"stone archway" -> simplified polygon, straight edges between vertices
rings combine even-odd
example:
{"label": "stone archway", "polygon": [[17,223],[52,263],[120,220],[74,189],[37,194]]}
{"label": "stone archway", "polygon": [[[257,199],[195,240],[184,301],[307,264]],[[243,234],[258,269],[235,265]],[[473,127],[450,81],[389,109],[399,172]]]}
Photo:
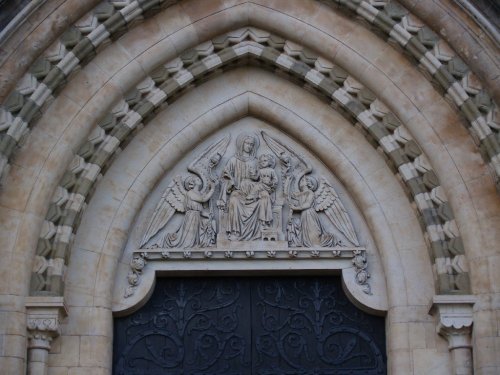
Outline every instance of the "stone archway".
{"label": "stone archway", "polygon": [[[67,303],[70,314],[48,358],[51,371],[70,371],[74,367],[86,367],[106,373],[109,366],[111,284],[126,232],[145,195],[159,178],[160,170],[173,161],[167,152],[157,168],[136,169],[133,162],[128,168],[124,158],[150,152],[139,146],[153,142],[146,137],[160,135],[147,128],[120,144],[121,154],[106,155],[118,144],[101,142],[113,125],[105,115],[123,97],[128,104],[151,91],[137,83],[155,71],[156,66],[189,51],[205,52],[199,43],[246,25],[272,31],[290,41],[286,55],[307,66],[319,55],[345,69],[349,79],[335,76],[343,89],[376,112],[390,110],[409,132],[390,134],[401,147],[392,155],[381,140],[385,134],[370,133],[370,121],[357,113],[357,104],[335,105],[327,111],[309,93],[317,75],[301,81],[306,91],[263,77],[268,73],[246,66],[247,87],[229,79],[231,72],[192,88],[165,109],[172,124],[188,124],[177,111],[199,105],[216,116],[251,115],[279,126],[279,116],[300,123],[308,111],[289,99],[294,91],[299,102],[305,98],[322,117],[309,116],[309,123],[321,123],[329,138],[368,131],[369,141],[347,137],[338,147],[355,146],[334,168],[345,185],[352,189],[356,204],[361,207],[379,248],[389,255],[381,258],[388,281],[390,369],[417,372],[435,364],[445,372],[450,366],[444,342],[433,333],[434,320],[427,315],[427,306],[434,294],[433,289],[452,294],[441,302],[453,302],[456,289],[468,294],[469,286],[448,289],[447,283],[459,285],[454,276],[470,273],[470,289],[477,297],[474,338],[476,371],[485,372],[497,366],[494,351],[495,302],[498,199],[488,169],[498,169],[497,109],[484,87],[497,99],[497,87],[488,77],[495,76],[491,57],[496,55],[489,41],[482,40],[483,58],[472,58],[479,45],[474,37],[461,45],[452,32],[441,38],[440,31],[461,28],[471,35],[477,34],[476,26],[446,3],[430,4],[433,13],[427,26],[415,16],[425,14],[421,7],[407,2],[354,3],[314,2],[214,2],[205,8],[198,1],[168,2],[104,2],[85,16],[95,2],[76,6],[68,1],[39,25],[41,29],[53,26],[50,35],[32,33],[19,48],[9,47],[8,54],[13,57],[27,46],[32,51],[3,65],[0,73],[13,88],[11,77],[22,77],[11,91],[2,92],[0,166],[7,167],[0,199],[5,246],[1,249],[6,269],[3,274],[5,329],[5,367],[19,373],[25,360],[26,323],[25,304],[34,317],[30,321],[30,330],[40,336],[31,343],[41,356],[55,328],[37,325],[46,310]],[[218,112],[204,86],[224,96],[220,83],[228,82],[242,90],[239,95],[226,97],[234,108]],[[404,153],[423,181],[417,193],[404,171],[390,172],[391,163]],[[336,110],[351,118],[355,127],[341,132],[326,121]],[[84,172],[91,183],[64,189],[73,180],[70,171]],[[44,274],[43,283],[52,284],[51,288],[28,287],[31,272]],[[312,63],[320,73],[330,72],[321,59]],[[281,86],[288,98],[266,86],[269,81]],[[454,301],[467,307],[471,299],[457,297]],[[104,324],[93,329],[86,322],[93,319]],[[300,77],[301,63],[288,70]],[[99,162],[110,155],[103,175]],[[91,158],[80,165],[74,155]],[[360,15],[359,21],[344,16],[354,12]],[[137,107],[143,115],[153,108]],[[251,85],[252,78],[267,91]],[[235,105],[244,97],[247,107]],[[446,326],[445,310],[438,308]],[[73,27],[64,26],[83,16]],[[30,24],[20,31],[30,34]],[[412,56],[409,60],[402,56],[402,50]],[[78,363],[69,359],[79,353]],[[427,276],[412,282],[419,273]],[[425,339],[415,333],[427,331]],[[426,163],[415,155],[426,155]],[[89,232],[96,237],[83,240]],[[142,119],[133,126],[141,129]],[[416,63],[423,75],[408,61]],[[377,32],[368,31],[366,22]],[[185,55],[184,62],[196,57]],[[452,22],[447,11],[456,16]]]}
{"label": "stone archway", "polygon": [[[328,107],[316,99],[309,103],[314,104],[302,114],[295,114],[286,109],[288,105],[277,106],[275,101],[267,99],[262,94],[256,93],[245,94],[245,88],[242,95],[230,96],[226,99],[220,96],[221,104],[210,111],[200,108],[199,114],[191,111],[191,117],[195,122],[179,134],[179,138],[176,144],[183,149],[191,149],[190,142],[194,141],[185,135],[193,132],[189,127],[200,129],[194,133],[201,135],[204,131],[208,135],[218,127],[223,126],[224,122],[244,116],[249,111],[259,113],[259,117],[266,116],[271,120],[281,119],[280,127],[284,127],[293,132],[292,125],[299,133],[301,128],[309,126],[307,120],[315,122],[314,117],[319,113],[325,113],[324,125],[317,124],[328,133],[329,119],[343,124],[343,132],[339,127],[335,134],[342,138],[347,137],[341,143],[346,145],[347,149],[333,155],[324,147],[320,147],[316,150],[326,159],[333,156],[340,158],[336,163],[333,159],[328,164],[345,183],[349,182],[352,189],[351,194],[355,194],[357,202],[361,207],[375,232],[378,247],[389,253],[382,258],[389,263],[383,268],[414,270],[420,275],[432,271],[422,269],[418,271],[409,262],[406,267],[399,263],[400,259],[386,222],[380,220],[380,217],[396,215],[392,225],[397,225],[397,220],[416,220],[409,206],[406,206],[408,211],[402,216],[394,211],[390,214],[382,214],[380,204],[374,204],[377,200],[372,191],[375,187],[368,187],[361,176],[356,177],[356,170],[343,154],[348,153],[350,159],[357,154],[359,159],[359,167],[364,164],[365,172],[369,175],[376,170],[378,176],[386,176],[384,184],[379,185],[379,200],[385,195],[387,199],[396,200],[396,195],[387,196],[387,183],[391,180],[389,171],[378,157],[373,158],[376,154],[373,150],[371,160],[375,163],[372,167],[360,161],[364,159],[364,155],[356,152],[352,141],[356,139],[361,142],[365,142],[362,137],[353,130],[338,116],[330,117]],[[130,144],[130,151],[134,157],[135,163],[139,163],[139,157],[146,158],[142,163],[145,167],[139,179],[130,179],[130,186],[122,204],[116,201],[117,205],[111,212],[111,207],[94,203],[89,206],[86,215],[96,218],[100,217],[105,221],[109,214],[115,218],[111,228],[104,226],[93,220],[83,220],[81,229],[83,233],[100,229],[107,232],[90,236],[84,236],[76,241],[73,255],[75,256],[75,269],[70,263],[71,276],[67,281],[69,290],[74,294],[87,294],[84,290],[92,285],[94,279],[99,279],[101,285],[108,285],[114,281],[112,270],[116,257],[120,255],[128,235],[133,218],[150,190],[169,167],[165,162],[175,164],[177,159],[168,146],[158,142],[161,136],[166,141],[184,127],[184,120],[180,119],[174,123],[169,115],[173,113],[185,113],[181,108],[188,108],[190,100],[185,100],[181,107],[172,106],[170,111],[165,111],[165,115],[154,120],[154,125],[147,131],[156,136],[144,138],[156,142],[150,145],[158,149],[158,151],[151,150],[154,159],[162,162],[148,162],[148,154],[138,151],[147,145],[142,141],[136,141]],[[408,298],[404,296],[401,286],[409,283],[403,279],[406,272],[392,272],[387,275],[392,279],[389,284],[393,285],[394,290],[389,292],[393,299],[395,310],[388,312],[391,320],[394,313],[401,313],[403,306],[407,305]],[[110,194],[122,194],[115,190],[116,183],[110,182],[119,176],[112,170],[123,171],[127,166],[129,158],[123,153],[117,163],[109,172],[110,183],[103,181],[104,191],[95,193],[95,203],[99,201]],[[117,279],[125,284],[117,284],[117,290],[116,295],[123,296],[123,288],[126,284],[126,275],[130,268],[129,259],[125,257],[119,265]],[[287,103],[293,103],[295,98],[303,97],[301,90],[290,85],[281,80],[276,80],[275,90],[284,90],[294,95],[287,99]],[[223,83],[232,76],[234,80],[241,82],[236,70],[222,81],[204,85],[206,92],[217,92],[213,90],[232,86]],[[423,239],[417,240],[419,235],[411,240],[411,232],[401,237],[401,241],[411,244],[409,250],[424,246]],[[98,293],[105,300],[111,298],[108,288],[99,288],[99,293],[96,288],[93,293]],[[397,193],[399,203],[406,200],[396,181],[392,192]],[[91,274],[77,267],[83,262],[91,262]],[[160,129],[174,125],[173,132],[164,131]],[[415,290],[411,299],[417,298],[421,290]],[[77,315],[85,309],[76,308],[72,314]],[[431,296],[433,287],[429,284],[426,289]],[[269,80],[272,76],[268,74],[260,73]],[[197,93],[193,92],[187,95],[197,97]],[[106,314],[105,310],[99,309],[99,314]],[[420,295],[422,302],[427,299],[424,295]],[[93,255],[103,251],[106,253],[98,256]],[[121,179],[123,188],[125,182],[122,175]],[[102,334],[108,336],[107,329]],[[318,112],[322,107],[325,112]],[[276,85],[281,81],[283,86]],[[170,117],[170,122],[164,121]],[[315,137],[319,142],[321,137]],[[390,338],[390,342],[397,343]],[[109,339],[101,338],[106,341]],[[256,74],[252,76],[257,78]]]}

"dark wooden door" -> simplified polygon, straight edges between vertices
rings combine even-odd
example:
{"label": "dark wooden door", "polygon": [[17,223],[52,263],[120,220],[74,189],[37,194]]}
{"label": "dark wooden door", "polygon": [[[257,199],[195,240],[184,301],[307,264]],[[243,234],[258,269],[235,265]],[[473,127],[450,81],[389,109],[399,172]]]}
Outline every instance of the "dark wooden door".
{"label": "dark wooden door", "polygon": [[113,373],[117,375],[182,375],[227,375],[245,374],[273,375],[386,374],[386,364],[384,318],[369,315],[356,308],[347,298],[342,290],[339,277],[294,277],[238,278],[221,277],[217,278],[168,278],[158,279],[153,296],[143,308],[128,317],[115,319],[114,336],[114,360]]}

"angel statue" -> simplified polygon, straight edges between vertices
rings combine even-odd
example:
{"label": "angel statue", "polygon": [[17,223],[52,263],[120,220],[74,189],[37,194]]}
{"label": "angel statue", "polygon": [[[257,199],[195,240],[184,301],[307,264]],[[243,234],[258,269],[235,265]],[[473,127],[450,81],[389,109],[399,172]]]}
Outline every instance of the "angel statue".
{"label": "angel statue", "polygon": [[299,183],[300,191],[291,193],[290,207],[292,211],[300,211],[300,219],[291,217],[288,224],[288,239],[290,246],[297,247],[311,247],[315,246],[332,247],[341,245],[341,241],[337,239],[335,235],[326,231],[319,215],[318,212],[324,212],[337,229],[351,242],[356,246],[359,246],[356,236],[346,212],[333,188],[324,178],[318,188],[318,181],[313,176],[303,176]]}
{"label": "angel statue", "polygon": [[[341,245],[341,241],[333,234],[326,231],[319,213],[324,213],[336,229],[353,245],[359,246],[358,240],[346,210],[334,188],[323,177],[319,185],[316,178],[309,175],[313,170],[306,160],[281,142],[262,132],[262,136],[266,143],[279,159],[282,167],[282,177],[284,193],[287,198],[290,210],[288,217],[287,230],[287,239],[290,247],[310,247],[315,246],[332,247]],[[296,212],[300,212],[300,219],[292,214]]]}
{"label": "angel statue", "polygon": [[[213,206],[209,202],[217,187],[217,176],[214,175],[213,170],[219,163],[228,146],[230,137],[228,136],[207,148],[193,163],[188,166],[188,170],[194,173],[186,177],[176,176],[164,192],[149,222],[139,248],[188,248],[213,246],[216,241],[216,231]],[[167,232],[166,227],[175,213],[185,213],[184,218],[179,228],[174,232]]]}

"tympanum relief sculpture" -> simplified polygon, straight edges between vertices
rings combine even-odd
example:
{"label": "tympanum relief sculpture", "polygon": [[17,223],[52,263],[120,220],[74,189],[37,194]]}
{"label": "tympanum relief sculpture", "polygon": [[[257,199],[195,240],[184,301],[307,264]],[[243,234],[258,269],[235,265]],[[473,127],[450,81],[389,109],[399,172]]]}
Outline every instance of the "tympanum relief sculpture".
{"label": "tympanum relief sculpture", "polygon": [[[356,272],[356,282],[370,295],[365,249],[360,245],[348,213],[333,186],[326,177],[317,174],[308,161],[283,141],[261,130],[260,134],[241,132],[234,141],[234,152],[227,153],[232,137],[227,136],[208,147],[189,164],[186,174],[176,175],[165,190],[147,224],[138,249],[134,253],[128,278],[129,286],[125,293],[126,297],[132,295],[139,282],[139,276],[148,261],[230,259],[258,259],[351,258]],[[171,219],[176,215],[182,215],[182,221],[174,227]]]}

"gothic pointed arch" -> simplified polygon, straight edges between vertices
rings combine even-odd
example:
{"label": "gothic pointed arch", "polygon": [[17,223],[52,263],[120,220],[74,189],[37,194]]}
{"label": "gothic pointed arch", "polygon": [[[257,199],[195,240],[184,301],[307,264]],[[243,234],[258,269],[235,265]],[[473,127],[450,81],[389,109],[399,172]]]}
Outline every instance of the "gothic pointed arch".
{"label": "gothic pointed arch", "polygon": [[[292,79],[305,82],[354,122],[362,125],[368,139],[380,148],[405,183],[411,199],[415,200],[423,221],[438,270],[438,290],[468,292],[469,284],[460,236],[444,191],[440,186],[438,178],[427,158],[405,127],[370,91],[326,59],[309,54],[299,45],[264,31],[252,28],[243,28],[205,42],[158,67],[151,75],[126,94],[110,113],[97,121],[99,127],[95,129],[76,155],[60,183],[50,210],[39,243],[38,258],[40,265],[46,263],[42,255],[56,252],[56,256],[44,257],[50,259],[66,259],[65,253],[69,251],[72,234],[76,232],[80,216],[85,206],[74,201],[84,202],[89,200],[99,175],[104,173],[113,155],[137,133],[154,115],[165,103],[172,104],[186,89],[206,80],[213,72],[223,71],[248,59],[263,63],[281,71]],[[33,288],[40,293],[61,293],[63,285],[55,278],[46,280],[51,268],[41,266],[33,275]],[[449,257],[456,266],[451,273],[443,266]],[[58,200],[61,195],[69,196],[69,200]],[[58,237],[57,232],[63,233],[63,226],[65,235]],[[62,206],[74,208],[63,211]]]}
{"label": "gothic pointed arch", "polygon": [[[131,265],[121,262],[127,231],[155,184],[180,160],[181,144],[190,149],[204,140],[202,133],[247,116],[266,123],[270,128],[291,131],[299,144],[310,144],[321,163],[326,163],[349,191],[375,239],[387,285],[390,369],[394,372],[426,371],[435,364],[444,373],[452,367],[444,341],[434,334],[434,320],[427,313],[432,298],[440,334],[448,339],[450,351],[457,349],[454,333],[467,337],[474,316],[474,367],[479,374],[499,367],[493,351],[498,338],[490,329],[497,319],[495,309],[497,276],[499,203],[496,188],[499,170],[498,69],[495,33],[480,19],[477,24],[450,0],[415,2],[409,1],[201,1],[46,1],[22,22],[11,24],[0,37],[0,169],[2,174],[0,204],[2,271],[3,341],[8,350],[1,366],[19,374],[26,360],[25,344],[28,329],[32,350],[43,350],[54,337],[55,352],[49,356],[49,367],[63,372],[82,365],[106,373],[109,369],[108,349],[112,334],[106,323],[94,330],[81,323],[91,316],[109,324],[114,277]],[[475,298],[475,313],[457,323],[447,309],[450,304],[467,310]],[[61,323],[64,303],[68,306],[69,319]],[[99,348],[102,355],[92,354],[88,346]],[[177,140],[162,148],[167,136]],[[468,358],[456,366],[471,367]],[[173,128],[185,135],[174,138]],[[79,352],[79,364],[70,361]],[[44,315],[52,307],[59,313]],[[58,323],[63,328],[58,339]]]}

